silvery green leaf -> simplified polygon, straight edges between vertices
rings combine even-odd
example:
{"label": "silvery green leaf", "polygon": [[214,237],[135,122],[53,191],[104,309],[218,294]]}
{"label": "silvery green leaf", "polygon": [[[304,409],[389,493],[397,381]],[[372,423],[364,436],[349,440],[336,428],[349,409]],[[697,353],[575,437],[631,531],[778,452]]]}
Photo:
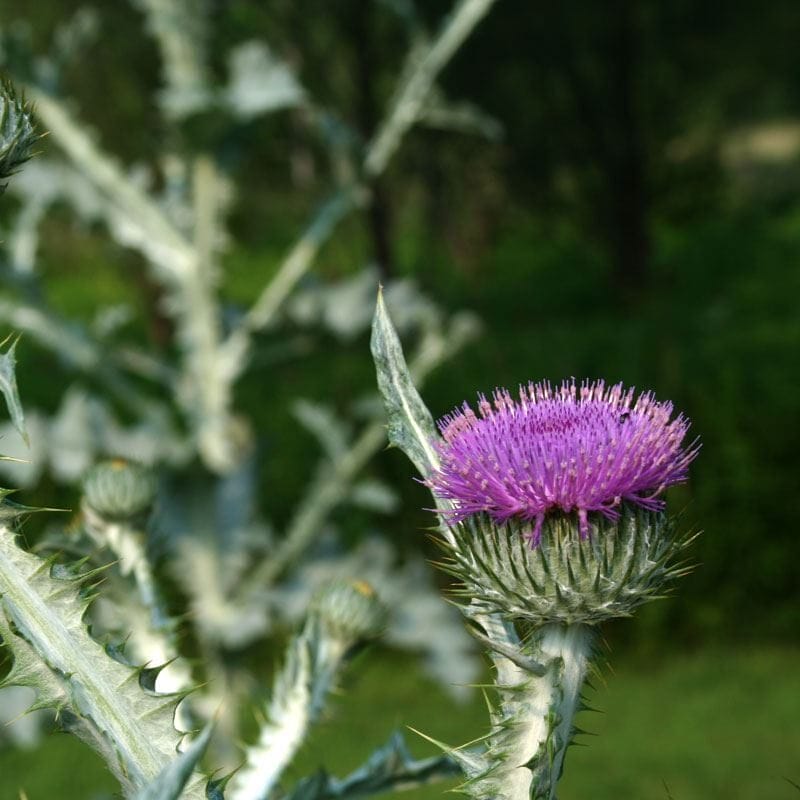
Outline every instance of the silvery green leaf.
{"label": "silvery green leaf", "polygon": [[356,505],[379,513],[390,514],[397,510],[399,503],[398,495],[387,485],[377,480],[366,479],[354,484],[349,496],[350,502]]}
{"label": "silvery green leaf", "polygon": [[288,315],[298,323],[305,326],[314,326],[323,325],[341,339],[351,340],[369,327],[372,313],[371,305],[378,274],[373,268],[366,268],[355,275],[335,282],[315,283],[298,290],[287,306]]}
{"label": "silvery green leaf", "polygon": [[[61,565],[38,558],[20,547],[13,532],[0,525],[0,592],[4,619],[2,631],[3,643],[14,655],[14,667],[5,682],[32,686],[37,690],[40,704],[58,708],[61,723],[91,744],[104,758],[129,795],[143,788],[174,759],[181,736],[172,725],[179,697],[153,695],[145,686],[145,678],[152,675],[117,661],[104,647],[92,638],[83,619],[89,602],[81,593],[81,576]],[[187,791],[187,797],[201,798],[196,781]]]}
{"label": "silvery green leaf", "polygon": [[363,270],[353,277],[328,286],[323,293],[323,320],[327,327],[341,339],[350,340],[368,328],[371,316],[371,300],[374,291],[376,271],[371,267]]}
{"label": "silvery green leaf", "polygon": [[9,185],[9,191],[24,201],[48,206],[61,197],[72,207],[80,221],[90,223],[99,220],[107,213],[102,196],[91,182],[77,170],[66,163],[43,157],[32,160]]}
{"label": "silvery green leaf", "polygon": [[6,458],[0,459],[0,474],[4,477],[6,484],[22,489],[33,487],[37,484],[47,463],[47,422],[38,412],[34,411],[26,415],[26,428],[29,433],[30,447],[26,447],[25,443],[17,434],[11,422],[0,423],[0,449]]}
{"label": "silvery green leaf", "polygon": [[294,416],[309,432],[313,434],[331,460],[335,460],[343,455],[347,449],[349,433],[347,427],[330,407],[301,398],[292,404],[292,411]]}
{"label": "silvery green leaf", "polygon": [[384,303],[383,292],[379,291],[372,331],[371,348],[377,371],[378,387],[383,398],[388,419],[388,438],[390,443],[401,448],[414,464],[423,477],[429,475],[439,465],[439,458],[434,445],[436,430],[432,416],[415,387],[407,365],[399,338]]}
{"label": "silvery green leaf", "polygon": [[233,113],[242,118],[248,119],[261,114],[296,105],[302,102],[304,95],[303,89],[288,66],[274,55],[265,43],[258,41],[250,41],[239,45],[231,53],[229,57],[230,80],[226,92],[226,100]]}
{"label": "silvery green leaf", "polygon": [[174,464],[184,463],[190,456],[188,443],[180,438],[167,414],[151,412],[147,419],[131,426],[125,426],[119,422],[109,406],[103,399],[88,392],[76,383],[66,391],[56,414],[51,421],[47,441],[50,466],[55,477],[60,481],[71,483],[79,479],[99,457],[124,457],[149,465],[161,463]]}
{"label": "silvery green leaf", "polygon": [[101,403],[94,399],[81,387],[73,385],[65,392],[60,406],[50,425],[49,446],[51,467],[55,476],[61,481],[69,483],[79,479],[95,461],[99,454],[99,432],[105,422],[106,410]]}
{"label": "silvery green leaf", "polygon": [[19,395],[16,378],[15,368],[16,364],[15,349],[19,340],[18,336],[12,340],[12,336],[8,336],[0,344],[0,350],[8,344],[6,352],[0,352],[0,391],[4,396],[14,426],[27,444],[29,440],[25,424],[24,414]]}
{"label": "silvery green leaf", "polygon": [[182,754],[166,766],[158,776],[135,796],[135,800],[179,800],[186,784],[207,748],[213,729],[209,724]]}
{"label": "silvery green leaf", "polygon": [[496,141],[502,138],[503,128],[500,122],[473,104],[466,102],[453,102],[448,100],[441,91],[434,91],[422,113],[421,119],[422,123],[434,128],[474,134],[482,136],[491,141]]}

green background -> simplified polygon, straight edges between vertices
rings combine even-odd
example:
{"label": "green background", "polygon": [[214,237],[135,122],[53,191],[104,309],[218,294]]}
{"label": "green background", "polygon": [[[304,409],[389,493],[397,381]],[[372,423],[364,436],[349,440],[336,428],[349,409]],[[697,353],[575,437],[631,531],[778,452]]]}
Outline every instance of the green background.
{"label": "green background", "polygon": [[[797,147],[778,158],[749,155],[742,142],[789,129],[800,112],[800,16],[795,3],[612,2],[558,4],[499,3],[443,76],[451,96],[476,102],[502,123],[506,135],[498,142],[428,130],[415,131],[378,187],[388,223],[364,215],[348,221],[319,257],[315,276],[339,279],[384,254],[386,277],[413,277],[444,309],[471,308],[484,320],[484,334],[430,380],[424,396],[436,416],[492,387],[542,379],[597,377],[653,389],[689,416],[704,446],[687,483],[669,497],[687,527],[704,531],[693,549],[698,568],[679,585],[675,597],[605,631],[611,665],[594,698],[604,715],[588,715],[583,727],[603,734],[569,753],[563,798],[786,798],[798,795],[785,778],[800,783],[798,540],[800,289],[800,161]],[[253,2],[214,3],[213,62],[221,75],[228,46],[261,35],[280,52],[302,52],[300,79],[313,95],[368,136],[391,94],[406,42],[398,17],[378,2]],[[298,192],[286,166],[286,152],[298,141],[324,164],[319,144],[279,114],[221,134],[224,122],[208,114],[179,132],[185,146],[213,149],[241,191],[230,224],[237,244],[226,258],[225,299],[235,308],[252,301],[329,187],[323,178]],[[298,362],[258,367],[238,386],[237,403],[255,421],[261,454],[263,498],[280,529],[304,485],[317,445],[292,422],[287,403],[298,394],[345,407],[374,382],[366,338],[341,343],[319,330],[316,351]],[[467,741],[483,732],[482,700],[458,709],[399,655],[379,650],[359,662],[343,699],[307,747],[293,777],[323,761],[339,774],[357,763],[396,724],[407,724],[448,742]],[[159,82],[157,51],[129,3],[101,6],[101,34],[63,76],[63,87],[104,144],[128,163],[153,156],[166,134],[151,101]],[[67,316],[88,321],[99,304],[127,301],[143,313],[133,335],[164,353],[138,257],[120,251],[99,232],[76,231],[62,208],[48,217],[41,254],[49,300]],[[0,754],[3,799],[24,785],[30,799],[91,796],[92,786],[113,786],[78,743],[57,735],[37,754]],[[402,493],[404,513],[379,524],[403,548],[425,548],[426,499],[401,453],[386,452],[371,467]],[[73,379],[54,358],[26,340],[20,347],[20,384],[25,404],[52,410],[59,399],[52,389]],[[4,0],[0,23],[27,18],[38,49],[80,4],[54,0]],[[339,513],[336,520],[354,540],[376,523],[365,515]],[[73,504],[47,481],[29,502]],[[433,23],[448,6],[438,1],[424,4],[423,16]],[[277,342],[267,334],[257,342],[266,351]]]}

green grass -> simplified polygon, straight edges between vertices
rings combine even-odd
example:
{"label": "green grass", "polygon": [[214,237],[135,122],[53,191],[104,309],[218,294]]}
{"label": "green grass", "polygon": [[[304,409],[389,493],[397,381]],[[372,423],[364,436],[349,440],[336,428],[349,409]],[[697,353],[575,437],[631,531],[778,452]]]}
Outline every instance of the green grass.
{"label": "green grass", "polygon": [[[773,649],[726,650],[670,655],[659,661],[640,661],[633,655],[610,659],[616,666],[604,670],[604,679],[590,695],[589,702],[604,713],[583,713],[579,726],[599,735],[581,737],[587,746],[571,748],[560,790],[560,800],[765,800],[795,800],[799,793],[788,781],[800,782],[800,649]],[[424,677],[409,657],[378,651],[365,655],[346,678],[343,696],[334,700],[328,718],[320,724],[287,775],[287,786],[322,765],[337,775],[355,767],[397,727],[408,725],[456,745],[483,734],[486,714],[480,695],[464,706],[453,706],[441,689]],[[113,791],[114,783],[100,762],[77,740],[57,733],[39,751],[0,753],[0,800],[18,800],[18,789],[24,788],[30,800],[86,800],[102,790]],[[441,796],[451,783],[404,794],[408,800],[424,800]],[[406,733],[416,755],[433,754],[432,748],[410,732]]]}

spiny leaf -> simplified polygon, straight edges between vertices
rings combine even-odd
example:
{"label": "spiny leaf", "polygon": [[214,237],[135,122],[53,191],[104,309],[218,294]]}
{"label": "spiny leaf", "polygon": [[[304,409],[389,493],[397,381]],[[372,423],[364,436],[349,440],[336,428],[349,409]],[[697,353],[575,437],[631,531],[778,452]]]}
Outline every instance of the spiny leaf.
{"label": "spiny leaf", "polygon": [[383,398],[388,418],[388,437],[391,444],[401,448],[415,465],[422,476],[426,477],[439,466],[439,459],[434,446],[436,431],[432,416],[415,387],[407,365],[399,338],[390,318],[383,299],[383,291],[379,290],[375,315],[372,328],[371,349],[376,366],[378,387]]}
{"label": "spiny leaf", "polygon": [[135,800],[177,800],[181,797],[184,788],[199,761],[202,757],[209,743],[213,729],[209,724],[192,743],[190,747],[171,763],[166,766],[158,776],[135,796]]}
{"label": "spiny leaf", "polygon": [[[18,547],[15,535],[6,526],[0,526],[0,593],[3,610],[8,620],[3,642],[14,652],[15,665],[9,677],[30,684],[35,680],[41,701],[60,708],[62,723],[98,750],[129,795],[145,787],[174,759],[181,736],[173,727],[174,710],[179,698],[152,695],[141,687],[138,669],[117,662],[91,637],[83,620],[88,603],[81,591],[82,580]],[[196,782],[185,791],[187,797],[199,798],[203,794]],[[33,655],[38,656],[39,664],[33,665]]]}
{"label": "spiny leaf", "polygon": [[[408,726],[410,730],[437,747],[444,753],[446,757],[453,761],[469,779],[482,774],[491,768],[491,763],[483,753],[463,749],[466,745],[459,747],[452,747],[412,727]],[[482,741],[488,738],[484,736],[474,741]],[[473,741],[466,744],[473,744]]]}
{"label": "spiny leaf", "polygon": [[14,493],[18,490],[0,488],[0,524],[9,523],[28,514],[46,511],[64,511],[67,509],[61,509],[42,507],[27,506],[8,499],[9,495]]}

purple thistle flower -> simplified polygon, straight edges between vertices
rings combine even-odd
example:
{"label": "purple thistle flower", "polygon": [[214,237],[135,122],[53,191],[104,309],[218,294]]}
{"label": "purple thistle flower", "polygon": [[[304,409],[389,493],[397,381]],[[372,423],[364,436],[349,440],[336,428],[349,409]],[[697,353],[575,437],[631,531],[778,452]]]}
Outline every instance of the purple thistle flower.
{"label": "purple thistle flower", "polygon": [[687,447],[681,446],[690,424],[682,414],[671,420],[673,405],[669,402],[658,402],[650,391],[634,398],[634,389],[625,389],[621,383],[608,388],[603,381],[585,382],[578,387],[572,379],[553,389],[548,382],[521,386],[517,403],[506,389],[495,389],[492,403],[479,394],[479,418],[467,403],[437,423],[444,440],[436,443],[442,465],[425,483],[441,499],[452,501],[454,507],[442,513],[449,523],[457,523],[476,513],[484,512],[500,525],[513,518],[535,523],[529,535],[532,546],[538,545],[545,516],[549,511],[577,512],[581,536],[589,535],[588,512],[599,512],[611,520],[619,519],[619,508],[624,500],[650,510],[660,510],[665,503],[658,497],[666,487],[686,480],[689,465],[699,450],[697,439]]}

